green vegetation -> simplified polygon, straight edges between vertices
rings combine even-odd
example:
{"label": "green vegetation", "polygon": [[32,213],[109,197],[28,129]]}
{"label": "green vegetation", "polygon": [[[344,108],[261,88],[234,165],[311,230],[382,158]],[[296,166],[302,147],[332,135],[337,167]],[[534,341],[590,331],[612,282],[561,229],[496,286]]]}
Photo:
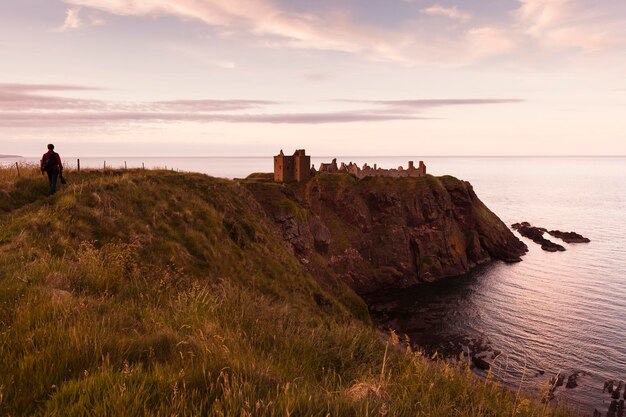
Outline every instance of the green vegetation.
{"label": "green vegetation", "polygon": [[293,215],[298,222],[302,223],[306,222],[307,218],[307,212],[301,208],[298,204],[291,199],[284,198],[276,202],[277,207],[281,208],[288,212],[289,214]]}
{"label": "green vegetation", "polygon": [[70,184],[53,197],[45,197],[46,183],[36,169],[23,167],[19,179],[13,169],[0,170],[0,415],[83,416],[194,416],[198,415],[243,416],[397,416],[566,416],[565,412],[553,410],[505,390],[490,381],[477,381],[465,367],[433,361],[409,349],[393,335],[384,342],[369,322],[365,304],[341,283],[318,283],[288,251],[248,191],[237,183],[196,174],[179,174],[167,171],[120,171],[67,173]]}
{"label": "green vegetation", "polygon": [[274,177],[274,173],[266,173],[254,172],[256,173],[249,174],[246,178],[246,180],[261,181],[267,182],[272,181],[273,181]]}

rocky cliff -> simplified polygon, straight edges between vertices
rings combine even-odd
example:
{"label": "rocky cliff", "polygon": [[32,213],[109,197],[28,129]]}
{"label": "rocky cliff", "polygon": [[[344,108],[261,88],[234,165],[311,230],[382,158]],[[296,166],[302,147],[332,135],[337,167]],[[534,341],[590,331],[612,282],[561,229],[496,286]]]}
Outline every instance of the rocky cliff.
{"label": "rocky cliff", "polygon": [[341,279],[361,294],[384,289],[406,287],[417,283],[468,272],[478,265],[497,259],[509,262],[518,261],[527,250],[526,245],[516,238],[504,223],[479,200],[470,183],[451,177],[392,178],[374,177],[358,180],[348,175],[319,174],[306,183],[278,184],[253,180],[243,182],[276,225],[278,231],[299,259],[319,277],[330,276]]}

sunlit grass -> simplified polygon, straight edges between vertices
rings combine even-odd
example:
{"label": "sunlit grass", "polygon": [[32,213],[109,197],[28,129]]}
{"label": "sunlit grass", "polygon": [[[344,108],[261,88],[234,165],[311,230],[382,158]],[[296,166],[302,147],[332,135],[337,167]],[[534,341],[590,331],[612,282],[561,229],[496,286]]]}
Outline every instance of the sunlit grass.
{"label": "sunlit grass", "polygon": [[529,416],[568,415],[509,392],[490,381],[478,381],[466,367],[433,360],[408,348],[393,335],[382,339],[368,320],[365,305],[341,283],[320,285],[293,257],[246,189],[237,183],[194,174],[136,170],[88,171],[68,174],[69,183],[53,197],[46,197],[46,182],[35,167],[21,172],[19,178],[7,169],[0,169],[0,334],[0,415],[91,416],[95,415],[158,416],[232,415],[253,416]]}

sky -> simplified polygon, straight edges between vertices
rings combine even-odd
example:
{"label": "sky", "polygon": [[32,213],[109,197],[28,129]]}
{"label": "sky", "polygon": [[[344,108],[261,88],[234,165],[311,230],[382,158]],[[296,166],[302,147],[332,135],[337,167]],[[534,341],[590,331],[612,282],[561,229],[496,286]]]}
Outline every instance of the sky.
{"label": "sky", "polygon": [[0,0],[0,154],[39,155],[51,141],[64,156],[261,156],[302,148],[315,155],[626,155],[626,0],[97,0]]}

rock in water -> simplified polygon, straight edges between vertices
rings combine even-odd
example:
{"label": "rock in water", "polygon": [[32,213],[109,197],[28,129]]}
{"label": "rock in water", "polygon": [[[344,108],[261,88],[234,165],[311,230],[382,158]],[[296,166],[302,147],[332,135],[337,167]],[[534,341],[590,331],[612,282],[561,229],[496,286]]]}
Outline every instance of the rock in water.
{"label": "rock in water", "polygon": [[543,228],[531,226],[528,222],[523,222],[521,223],[516,223],[511,226],[514,230],[518,231],[521,235],[528,238],[532,240],[536,243],[540,245],[543,250],[551,252],[561,251],[565,251],[565,248],[561,245],[555,243],[547,239],[543,236],[547,230]]}
{"label": "rock in water", "polygon": [[552,230],[547,232],[552,236],[559,238],[567,243],[589,243],[591,240],[577,233],[573,232],[562,232],[558,230]]}
{"label": "rock in water", "polygon": [[490,365],[487,361],[482,358],[477,356],[473,356],[472,359],[472,363],[479,369],[484,370],[488,370],[490,369]]}
{"label": "rock in water", "polygon": [[571,389],[577,387],[577,374],[575,373],[569,376],[565,387]]}
{"label": "rock in water", "polygon": [[557,375],[551,378],[550,380],[550,384],[553,388],[554,389],[563,385],[564,383],[564,375],[558,374]]}
{"label": "rock in water", "polygon": [[612,381],[606,380],[608,381],[605,381],[603,388],[603,393],[607,391],[608,389],[610,384],[612,384]]}

